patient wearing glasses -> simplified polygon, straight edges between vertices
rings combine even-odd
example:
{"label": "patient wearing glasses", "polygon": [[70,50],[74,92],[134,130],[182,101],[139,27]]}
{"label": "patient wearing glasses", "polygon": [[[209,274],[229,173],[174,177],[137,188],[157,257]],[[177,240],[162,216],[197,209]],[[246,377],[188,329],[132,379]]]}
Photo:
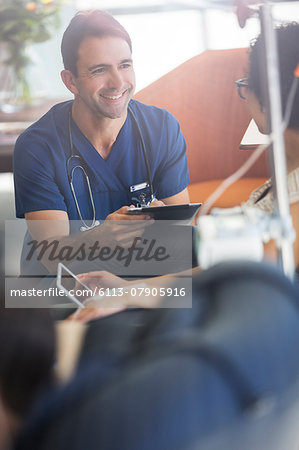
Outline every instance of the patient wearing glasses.
{"label": "patient wearing glasses", "polygon": [[[266,118],[265,97],[260,76],[260,64],[264,62],[262,58],[262,38],[260,36],[250,44],[249,61],[249,68],[247,77],[237,81],[236,84],[241,98],[245,100],[247,106],[260,131],[265,134],[267,133]],[[288,185],[291,213],[294,227],[298,237],[299,231],[299,90],[297,85],[296,93],[293,101],[291,115],[284,134],[288,176]],[[279,58],[279,66],[281,93],[282,112],[284,116],[289,93],[294,80],[294,72],[299,62],[299,24],[292,22],[276,29]],[[248,200],[247,204],[258,208],[270,214],[273,212],[273,195],[271,178],[265,184],[254,191]],[[119,278],[104,272],[93,272],[95,273],[82,275],[85,281],[97,282],[104,286],[122,286],[125,282]],[[104,311],[86,308],[77,315],[77,319],[85,321],[103,315]],[[158,297],[149,298],[128,299],[128,305],[139,300],[141,306],[148,306],[155,307],[159,301]],[[171,276],[146,280],[148,285],[156,285],[160,283],[171,283]],[[294,243],[295,265],[298,273],[299,263],[299,238],[297,237]],[[192,269],[194,274],[196,269]]]}
{"label": "patient wearing glasses", "polygon": [[[279,60],[279,67],[282,113],[284,120],[285,118],[286,107],[292,85],[296,82],[296,92],[292,104],[292,111],[284,134],[288,179],[288,189],[289,193],[290,207],[294,228],[298,237],[299,231],[299,95],[298,82],[295,78],[294,72],[299,62],[299,24],[293,22],[280,27],[276,30]],[[261,37],[258,37],[251,45],[249,56],[249,69],[248,78],[239,80],[238,87],[241,98],[244,98],[247,106],[261,133],[267,134],[267,130],[265,100],[265,93],[263,89],[262,84],[259,65],[262,60],[262,44]],[[270,178],[265,184],[254,191],[247,202],[247,205],[257,207],[268,213],[273,213],[274,207],[273,201],[272,182]],[[298,269],[299,263],[299,238],[297,237],[294,244],[295,265]]]}

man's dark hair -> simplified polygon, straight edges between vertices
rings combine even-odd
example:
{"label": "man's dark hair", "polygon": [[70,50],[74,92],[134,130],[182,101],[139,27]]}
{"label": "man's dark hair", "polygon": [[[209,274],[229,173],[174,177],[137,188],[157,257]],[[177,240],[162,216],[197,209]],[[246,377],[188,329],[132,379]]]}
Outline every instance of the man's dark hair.
{"label": "man's dark hair", "polygon": [[132,46],[130,36],[120,23],[109,14],[103,11],[97,10],[91,10],[87,11],[80,11],[75,15],[66,29],[63,35],[61,46],[61,51],[65,69],[70,70],[74,76],[78,76],[77,68],[78,49],[84,38],[94,36],[99,37],[110,36],[119,37],[126,40],[132,52]]}
{"label": "man's dark hair", "polygon": [[[299,61],[299,24],[295,22],[291,22],[276,28],[277,45],[278,51],[280,83],[282,110],[284,114],[288,97],[294,77],[294,71]],[[248,79],[249,89],[253,91],[259,101],[261,107],[265,107],[265,93],[263,87],[263,83],[261,75],[261,65],[265,63],[262,38],[260,34],[257,39],[253,40],[250,45],[249,62],[249,72]],[[288,128],[299,129],[299,90],[298,88],[293,102],[293,106]]]}

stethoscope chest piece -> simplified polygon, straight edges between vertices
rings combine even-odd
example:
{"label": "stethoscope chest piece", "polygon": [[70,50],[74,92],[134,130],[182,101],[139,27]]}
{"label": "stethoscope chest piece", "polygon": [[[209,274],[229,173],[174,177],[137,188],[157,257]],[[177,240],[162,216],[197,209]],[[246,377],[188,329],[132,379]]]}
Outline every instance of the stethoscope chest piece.
{"label": "stethoscope chest piece", "polygon": [[92,223],[89,227],[88,225],[86,226],[82,225],[80,228],[80,232],[82,232],[90,230],[100,225],[100,221],[96,220],[95,219],[94,223]]}

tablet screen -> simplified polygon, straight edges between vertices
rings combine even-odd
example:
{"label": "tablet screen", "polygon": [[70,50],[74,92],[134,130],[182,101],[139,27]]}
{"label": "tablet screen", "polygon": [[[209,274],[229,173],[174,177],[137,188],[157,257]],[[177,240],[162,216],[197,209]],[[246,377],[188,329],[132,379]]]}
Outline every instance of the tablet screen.
{"label": "tablet screen", "polygon": [[57,287],[63,290],[68,297],[81,308],[85,308],[84,301],[91,297],[93,293],[91,289],[83,283],[82,283],[78,277],[74,274],[65,266],[59,262],[57,272]]}
{"label": "tablet screen", "polygon": [[172,220],[176,221],[183,220],[192,219],[198,211],[202,204],[203,203],[190,203],[192,204],[172,205],[156,206],[150,207],[152,206],[137,208],[132,208],[128,210],[128,214],[132,215],[137,214],[146,214],[152,217],[157,220]]}

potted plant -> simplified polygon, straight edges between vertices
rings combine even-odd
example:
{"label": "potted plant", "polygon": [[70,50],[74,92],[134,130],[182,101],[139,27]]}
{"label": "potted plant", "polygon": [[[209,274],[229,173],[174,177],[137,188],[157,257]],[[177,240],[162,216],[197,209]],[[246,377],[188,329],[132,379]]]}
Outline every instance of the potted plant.
{"label": "potted plant", "polygon": [[[24,0],[0,0],[0,40],[2,52],[2,64],[6,71],[6,78],[9,78],[10,90],[12,98],[5,100],[17,107],[26,106],[30,105],[32,101],[30,88],[30,84],[26,77],[26,70],[31,61],[27,51],[28,46],[34,43],[40,43],[48,40],[60,23],[59,14],[62,0],[36,0],[32,1]],[[2,81],[2,89],[4,84]]]}

